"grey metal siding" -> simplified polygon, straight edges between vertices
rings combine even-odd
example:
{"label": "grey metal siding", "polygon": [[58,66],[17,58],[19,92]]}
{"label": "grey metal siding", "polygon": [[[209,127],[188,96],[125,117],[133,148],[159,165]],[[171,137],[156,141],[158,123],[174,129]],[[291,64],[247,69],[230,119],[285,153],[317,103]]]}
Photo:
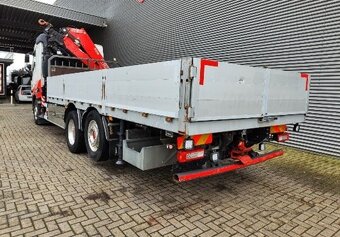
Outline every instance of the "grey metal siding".
{"label": "grey metal siding", "polygon": [[104,17],[108,6],[115,1],[109,0],[56,0],[54,4],[54,5],[76,11],[82,12],[91,15],[102,17]]}
{"label": "grey metal siding", "polygon": [[[106,25],[105,18],[84,13],[85,12],[77,12],[73,10],[69,10],[69,9],[47,4],[41,2],[29,0],[19,0],[21,1],[13,0],[0,0],[0,5],[10,7],[16,9],[28,10],[30,12],[40,13],[65,19],[88,24],[89,25],[93,25],[103,27]],[[18,15],[15,17],[20,19],[21,15]],[[78,1],[74,2],[75,3]]]}
{"label": "grey metal siding", "polygon": [[340,156],[340,5],[340,1],[334,0],[266,0],[248,1],[244,0],[222,1],[216,0],[198,1],[194,0],[180,1],[147,0],[142,5],[135,0],[123,1],[117,1],[111,0],[107,6],[106,16],[113,16],[108,21],[109,27],[101,32],[96,32],[95,37],[103,43],[107,58],[117,57],[123,65],[130,65],[174,59],[184,56],[191,56],[211,58],[241,64],[256,66],[263,66],[310,73],[312,77],[310,91],[309,113],[300,133],[293,133],[289,145]]}

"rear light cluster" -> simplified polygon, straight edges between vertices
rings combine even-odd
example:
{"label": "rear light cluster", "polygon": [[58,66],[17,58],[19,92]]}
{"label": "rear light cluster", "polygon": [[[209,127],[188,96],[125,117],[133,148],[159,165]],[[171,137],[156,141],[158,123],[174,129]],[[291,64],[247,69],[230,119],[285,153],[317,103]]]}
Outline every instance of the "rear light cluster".
{"label": "rear light cluster", "polygon": [[199,148],[199,149],[190,150],[178,151],[177,154],[177,159],[179,163],[184,163],[193,161],[198,160],[204,158],[205,154],[205,152],[203,148]]}
{"label": "rear light cluster", "polygon": [[278,125],[270,127],[270,134],[272,134],[275,141],[279,142],[283,142],[288,141],[290,137],[288,132],[287,131],[287,125]]}
{"label": "rear light cluster", "polygon": [[288,132],[287,134],[286,132],[284,133],[279,133],[274,135],[275,140],[278,142],[284,142],[288,141],[290,137]]}
{"label": "rear light cluster", "polygon": [[177,159],[179,163],[184,163],[202,159],[205,157],[205,152],[204,148],[201,147],[208,144],[212,144],[213,138],[212,134],[203,134],[201,135],[196,135],[189,137],[182,136],[177,138],[177,149],[179,150],[177,153]]}

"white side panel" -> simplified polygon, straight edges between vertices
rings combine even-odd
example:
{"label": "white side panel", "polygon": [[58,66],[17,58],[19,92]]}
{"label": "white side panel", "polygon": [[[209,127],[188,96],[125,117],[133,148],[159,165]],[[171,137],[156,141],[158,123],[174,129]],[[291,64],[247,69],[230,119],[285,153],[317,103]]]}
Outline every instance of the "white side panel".
{"label": "white side panel", "polygon": [[47,93],[49,98],[62,99],[64,99],[64,80],[64,76],[55,76],[53,77],[48,77],[47,80]]}
{"label": "white side panel", "polygon": [[[78,109],[85,109],[90,106],[95,107],[100,113],[149,126],[155,127],[174,132],[178,132],[178,127],[179,113],[181,60],[128,67],[116,68],[104,70],[78,73],[49,77],[47,86],[49,102],[62,105],[66,105],[71,102],[75,104]],[[167,123],[165,117],[170,117],[174,120]],[[148,113],[149,115],[145,117],[142,113]]]}
{"label": "white side panel", "polygon": [[179,104],[180,73],[181,69],[181,60],[177,60],[175,61],[163,62],[159,63],[133,66],[129,67],[117,68],[103,71],[106,77],[106,106],[113,107],[120,109],[124,109],[138,112],[147,113],[175,118],[178,118]]}
{"label": "white side panel", "polygon": [[191,121],[219,120],[226,119],[234,119],[260,117],[263,112],[263,96],[265,84],[266,70],[239,65],[224,63],[219,63],[218,67],[205,66],[204,81],[203,86],[199,83],[201,63],[199,59],[194,59],[194,64],[198,69],[198,75],[194,78],[192,88],[192,105],[194,113]]}
{"label": "white side panel", "polygon": [[308,90],[309,84],[306,89],[306,79],[301,78],[300,73],[283,71],[279,70],[270,70],[270,78],[268,88],[267,112],[269,116],[272,115],[302,114],[304,114],[307,112],[308,104]]}
{"label": "white side panel", "polygon": [[83,102],[93,104],[102,105],[102,90],[103,86],[102,71],[93,71],[89,72],[86,72],[56,76],[48,78],[48,96],[54,98],[64,99],[65,100]]}
{"label": "white side panel", "polygon": [[[276,124],[281,124],[302,122],[307,108],[307,99],[308,93],[305,89],[305,80],[295,73],[260,68],[256,68],[226,63],[219,63],[218,67],[206,67],[203,86],[199,84],[200,59],[194,59],[194,66],[198,69],[196,74],[193,67],[190,74],[193,78],[191,95],[188,89],[185,98],[180,98],[181,81],[181,69],[184,75],[188,73],[190,65],[184,66],[181,60],[119,68],[49,77],[47,85],[49,102],[64,105],[70,102],[74,103],[78,109],[86,109],[90,106],[95,107],[102,114],[178,133],[180,126],[184,122],[185,133],[190,135],[270,126]],[[187,120],[187,114],[180,114],[179,102],[189,100],[190,95],[192,110],[188,109],[188,115],[192,121]],[[276,120],[267,122],[259,121],[258,118],[272,115],[277,116]],[[173,118],[170,122],[165,117]],[[147,112],[148,116],[142,114]]]}
{"label": "white side panel", "polygon": [[208,121],[236,119],[257,118],[268,116],[306,114],[308,105],[308,92],[306,89],[306,80],[300,77],[300,73],[261,68],[257,68],[221,62],[214,66],[205,66],[204,83],[200,83],[202,80],[201,70],[202,64],[200,59],[194,59],[194,64],[198,69],[197,76],[194,77],[192,87],[192,97],[191,102],[192,108],[191,121]]}

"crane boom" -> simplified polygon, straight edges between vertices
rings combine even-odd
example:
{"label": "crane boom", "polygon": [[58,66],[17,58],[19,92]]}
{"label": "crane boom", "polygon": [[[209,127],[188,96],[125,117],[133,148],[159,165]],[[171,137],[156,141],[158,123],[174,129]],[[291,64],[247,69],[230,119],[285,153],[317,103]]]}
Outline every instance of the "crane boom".
{"label": "crane boom", "polygon": [[92,70],[105,69],[109,68],[102,55],[97,48],[90,37],[87,33],[83,28],[79,29],[71,27],[67,27],[61,28],[58,32],[54,29],[52,24],[41,19],[38,21],[41,26],[46,26],[45,30],[43,34],[46,39],[47,47],[51,49],[51,54],[56,54],[58,50],[64,54],[68,56],[72,56],[76,57],[86,65]]}

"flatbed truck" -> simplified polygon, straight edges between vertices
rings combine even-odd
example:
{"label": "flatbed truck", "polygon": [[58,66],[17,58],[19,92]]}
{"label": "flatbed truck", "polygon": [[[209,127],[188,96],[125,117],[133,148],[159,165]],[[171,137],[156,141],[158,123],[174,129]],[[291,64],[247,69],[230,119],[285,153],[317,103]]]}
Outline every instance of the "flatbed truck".
{"label": "flatbed truck", "polygon": [[264,150],[266,141],[286,142],[289,138],[287,125],[294,124],[294,130],[298,131],[300,123],[304,121],[308,108],[309,74],[233,64],[209,59],[190,57],[170,61],[123,67],[117,66],[110,68],[97,47],[83,29],[63,28],[56,32],[50,23],[40,20],[40,24],[46,27],[44,33],[38,37],[35,47],[32,86],[33,99],[32,104],[35,123],[39,125],[47,121],[64,129],[69,150],[74,153],[85,152],[95,161],[114,159],[117,165],[128,163],[142,170],[147,170],[171,165],[174,181],[181,182],[223,173],[259,163],[283,155],[283,150],[277,150],[266,153],[253,151],[253,147],[258,144],[260,150]]}

